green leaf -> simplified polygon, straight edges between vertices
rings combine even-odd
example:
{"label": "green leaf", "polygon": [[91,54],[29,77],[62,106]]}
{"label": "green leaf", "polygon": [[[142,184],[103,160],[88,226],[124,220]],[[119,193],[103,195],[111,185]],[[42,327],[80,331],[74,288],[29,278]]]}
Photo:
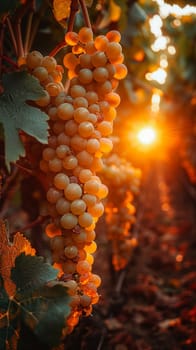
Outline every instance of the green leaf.
{"label": "green leaf", "polygon": [[129,19],[131,23],[138,24],[145,22],[147,18],[147,16],[145,12],[142,7],[138,4],[136,3],[132,3],[134,4],[130,7],[129,14]]}
{"label": "green leaf", "polygon": [[70,311],[68,304],[69,298],[67,295],[65,287],[59,284],[52,287],[46,286],[34,293],[32,300],[27,300],[27,303],[25,303],[25,299],[22,303],[22,313],[23,321],[31,326],[36,336],[43,342],[52,346],[58,345],[61,339],[62,329],[65,328],[65,321]]}
{"label": "green leaf", "polygon": [[[42,257],[26,255],[23,253],[15,259],[15,267],[12,269],[11,276],[16,285],[16,292],[15,296],[9,299],[3,286],[2,278],[0,281],[0,350],[7,350],[6,345],[11,343],[13,336],[17,335],[20,339],[19,331],[23,335],[23,327],[29,329],[28,334],[34,334],[35,344],[48,344],[50,348],[59,344],[61,340],[62,331],[65,326],[66,319],[70,312],[69,301],[69,297],[67,293],[67,289],[62,282],[56,280],[58,271],[49,264],[45,262]],[[23,349],[23,343],[19,342],[19,348]],[[10,349],[14,349],[10,345]],[[52,283],[47,283],[51,281],[52,279]]]}
{"label": "green leaf", "polygon": [[0,277],[0,315],[4,313],[7,309],[9,301],[9,299],[3,284],[3,280],[1,274]]}
{"label": "green leaf", "polygon": [[41,143],[47,143],[48,131],[48,122],[47,124],[48,117],[46,113],[42,112],[39,108],[33,107],[27,104],[26,101],[34,101],[44,96],[44,91],[37,79],[23,70],[22,72],[15,72],[4,75],[2,81],[4,88],[4,92],[0,97],[0,121],[3,125],[5,137],[5,152],[6,164],[9,170],[9,162],[15,162],[20,156],[24,156],[25,152],[24,147],[19,136],[19,129],[34,137]]}
{"label": "green leaf", "polygon": [[49,263],[45,262],[43,257],[37,256],[25,255],[25,253],[21,253],[15,260],[15,266],[11,272],[11,278],[16,285],[17,292],[21,294],[25,293],[25,295],[28,293],[38,289],[48,282],[55,279],[57,276],[58,270],[53,268]]}
{"label": "green leaf", "polygon": [[[29,74],[25,71],[20,71],[22,72],[15,72],[3,75],[3,80],[2,80],[4,88],[7,90],[7,94],[10,95],[10,98],[17,99],[19,100],[19,102],[23,102],[27,100],[34,100],[39,99],[39,98],[44,96],[44,91],[39,82],[36,78]],[[19,103],[18,102],[16,99],[15,103]]]}
{"label": "green leaf", "polygon": [[22,325],[20,333],[20,337],[18,340],[17,346],[17,350],[33,350],[37,349],[46,350],[51,350],[51,346],[47,345],[40,341],[30,329],[23,323],[22,324]]}
{"label": "green leaf", "polygon": [[[17,324],[15,315],[16,315],[18,309],[16,305],[11,305],[9,298],[4,288],[3,281],[2,277],[0,275],[0,350],[6,350],[6,342],[7,340],[9,344],[9,339],[12,337],[15,332],[17,328]],[[10,322],[9,316],[13,319]]]}

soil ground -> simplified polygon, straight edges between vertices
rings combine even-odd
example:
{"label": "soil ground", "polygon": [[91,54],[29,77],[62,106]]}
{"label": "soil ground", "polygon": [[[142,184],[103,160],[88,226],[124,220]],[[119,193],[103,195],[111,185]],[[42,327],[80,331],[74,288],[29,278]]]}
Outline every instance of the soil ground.
{"label": "soil ground", "polygon": [[101,295],[99,304],[95,306],[92,316],[83,318],[72,334],[66,338],[65,350],[196,350],[196,334],[195,330],[196,312],[196,276],[194,251],[196,246],[195,236],[196,226],[196,203],[195,188],[189,182],[184,171],[173,160],[168,162],[158,162],[148,169],[142,184],[141,193],[137,203],[137,221],[132,234],[137,235],[139,244],[131,254],[130,261],[125,270],[115,273],[111,268],[109,251],[103,222],[99,223],[97,234],[99,248],[95,260],[95,272],[101,276],[103,282],[99,290]]}

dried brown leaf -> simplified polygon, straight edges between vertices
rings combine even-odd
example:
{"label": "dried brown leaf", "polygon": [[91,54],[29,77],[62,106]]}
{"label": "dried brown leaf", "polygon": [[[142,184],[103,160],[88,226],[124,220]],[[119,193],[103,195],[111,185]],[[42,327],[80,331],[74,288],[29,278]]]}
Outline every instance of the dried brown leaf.
{"label": "dried brown leaf", "polygon": [[0,221],[0,272],[2,277],[4,281],[4,286],[9,296],[15,295],[14,294],[16,289],[15,285],[10,278],[11,274],[11,270],[14,266],[16,257],[20,255],[21,253],[25,253],[27,255],[35,255],[35,249],[31,247],[31,245],[29,241],[19,232],[16,233],[13,240],[13,243],[10,243],[9,240],[8,235],[8,231],[6,225],[4,221]]}

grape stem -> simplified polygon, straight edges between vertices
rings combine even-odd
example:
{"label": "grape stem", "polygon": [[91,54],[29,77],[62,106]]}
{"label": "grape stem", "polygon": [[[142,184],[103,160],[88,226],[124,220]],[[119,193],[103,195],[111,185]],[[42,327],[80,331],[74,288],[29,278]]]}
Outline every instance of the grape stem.
{"label": "grape stem", "polygon": [[17,57],[18,53],[18,50],[15,36],[12,24],[9,17],[6,18],[8,28],[9,30],[10,35],[12,42],[16,55]]}
{"label": "grape stem", "polygon": [[15,68],[19,68],[18,67],[17,63],[10,58],[10,57],[3,55],[0,54],[0,62],[4,60],[5,61],[6,61],[10,64]]}
{"label": "grape stem", "polygon": [[66,42],[64,40],[62,41],[55,47],[54,48],[49,54],[49,56],[53,57],[63,48],[67,46]]}
{"label": "grape stem", "polygon": [[76,13],[77,13],[79,9],[78,0],[76,1],[72,0],[71,5],[71,10],[69,19],[67,32],[73,31],[74,24]]}
{"label": "grape stem", "polygon": [[30,11],[27,23],[26,34],[24,48],[24,54],[27,55],[27,52],[28,54],[30,48],[30,44],[31,32],[33,28],[32,27],[33,16],[34,16],[36,9],[36,0],[31,0],[30,7]]}
{"label": "grape stem", "polygon": [[25,167],[17,162],[15,164],[16,167],[22,170],[28,174],[30,175],[34,175],[34,172],[30,169],[26,167]]}
{"label": "grape stem", "polygon": [[[74,1],[72,0],[71,5],[71,9],[68,26],[67,32],[73,31],[74,23],[76,14],[78,10],[78,1]],[[85,22],[87,26],[87,27],[91,28],[91,24],[89,16],[86,5],[84,0],[79,0],[83,14]],[[66,46],[66,43],[63,39],[49,54],[49,56],[55,56],[60,50]]]}
{"label": "grape stem", "polygon": [[26,31],[26,34],[24,46],[24,55],[26,56],[28,52],[29,48],[29,44],[31,32],[32,26],[32,22],[34,14],[34,11],[32,10],[29,15]]}
{"label": "grape stem", "polygon": [[21,18],[19,18],[16,24],[15,28],[16,32],[16,36],[18,45],[18,55],[23,57],[24,55],[24,51],[22,38],[21,27]]}
{"label": "grape stem", "polygon": [[24,17],[31,7],[32,8],[33,8],[34,0],[30,0],[32,1],[29,1],[23,5],[19,7],[16,11],[16,14],[15,19],[16,17],[15,24],[15,28],[17,41],[18,47],[18,56],[24,56],[24,49],[22,37],[21,25],[23,17]]}
{"label": "grape stem", "polygon": [[[69,19],[67,32],[73,31],[73,28],[76,14],[78,10],[78,1],[74,1],[72,0],[71,4],[71,8],[70,15]],[[63,40],[55,47],[54,48],[48,55],[54,57],[61,49],[67,46],[66,42]]]}
{"label": "grape stem", "polygon": [[82,11],[84,18],[84,19],[86,26],[90,28],[91,30],[92,28],[88,12],[86,5],[85,0],[79,0],[79,2],[81,6]]}

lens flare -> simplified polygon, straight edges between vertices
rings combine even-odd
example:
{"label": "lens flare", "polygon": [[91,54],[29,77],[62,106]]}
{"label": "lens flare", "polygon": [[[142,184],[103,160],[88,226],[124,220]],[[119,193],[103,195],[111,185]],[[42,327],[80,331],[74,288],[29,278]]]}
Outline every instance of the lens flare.
{"label": "lens flare", "polygon": [[137,137],[140,143],[144,145],[150,145],[154,143],[157,137],[156,130],[152,127],[145,127],[143,128],[138,132]]}

